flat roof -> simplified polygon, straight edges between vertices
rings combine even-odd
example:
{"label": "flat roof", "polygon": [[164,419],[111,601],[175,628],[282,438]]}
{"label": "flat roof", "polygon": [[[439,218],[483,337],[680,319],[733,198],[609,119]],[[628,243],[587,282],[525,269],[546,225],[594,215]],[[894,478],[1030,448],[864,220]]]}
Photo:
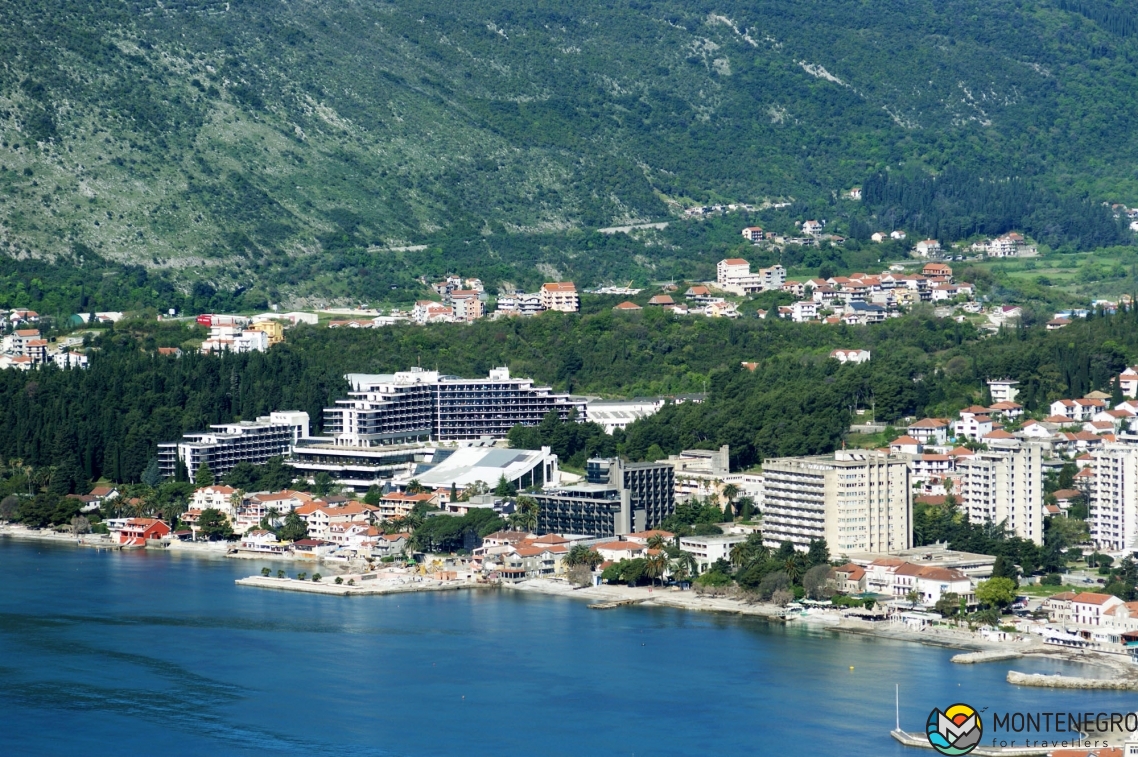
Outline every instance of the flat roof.
{"label": "flat roof", "polygon": [[465,447],[457,449],[443,461],[427,470],[414,474],[421,485],[429,487],[448,487],[453,484],[461,488],[480,481],[493,486],[504,476],[508,481],[518,479],[545,461],[545,454],[541,451],[477,447]]}

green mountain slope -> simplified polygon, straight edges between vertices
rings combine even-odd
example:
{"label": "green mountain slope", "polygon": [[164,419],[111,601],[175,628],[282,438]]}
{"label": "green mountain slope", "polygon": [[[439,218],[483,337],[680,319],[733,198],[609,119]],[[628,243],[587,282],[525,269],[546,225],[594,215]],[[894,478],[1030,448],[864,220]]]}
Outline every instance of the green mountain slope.
{"label": "green mountain slope", "polygon": [[[1138,204],[1137,33],[1123,5],[1101,0],[744,0],[740,2],[510,2],[200,0],[13,0],[0,7],[0,246],[15,258],[83,255],[198,272],[209,266],[252,280],[285,259],[494,235],[545,234],[669,216],[687,204],[722,199],[752,202],[791,197],[817,204],[883,170],[938,171],[950,166],[992,178],[1028,175],[1061,192]],[[314,271],[283,275],[298,287]]]}

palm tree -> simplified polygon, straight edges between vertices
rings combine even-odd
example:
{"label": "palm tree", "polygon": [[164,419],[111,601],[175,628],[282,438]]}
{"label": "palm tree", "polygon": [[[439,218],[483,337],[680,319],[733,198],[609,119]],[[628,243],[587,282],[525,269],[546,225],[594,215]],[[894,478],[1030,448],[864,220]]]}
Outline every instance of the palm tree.
{"label": "palm tree", "polygon": [[728,483],[723,487],[722,492],[723,496],[729,505],[733,505],[734,499],[738,496],[739,492],[738,486],[732,483]]}
{"label": "palm tree", "polygon": [[686,581],[692,576],[684,563],[680,558],[676,558],[671,563],[670,569],[673,577],[678,581]]}
{"label": "palm tree", "polygon": [[539,506],[536,500],[531,497],[525,496],[517,498],[515,505],[515,511],[510,517],[510,522],[514,527],[528,532],[536,529],[538,525]]}
{"label": "palm tree", "polygon": [[679,555],[675,558],[674,563],[678,571],[688,576],[695,576],[698,571],[698,563],[694,555],[689,552],[681,551]]}
{"label": "palm tree", "polygon": [[663,536],[657,533],[650,537],[647,542],[647,546],[651,549],[663,549],[666,545],[666,541]]}
{"label": "palm tree", "polygon": [[424,488],[418,479],[412,479],[408,484],[406,490],[408,494],[415,494],[423,492]]}
{"label": "palm tree", "polygon": [[663,585],[663,577],[668,567],[668,560],[667,555],[663,552],[658,552],[648,556],[645,561],[645,572],[653,581],[657,578],[661,578],[661,585]]}
{"label": "palm tree", "polygon": [[783,565],[783,569],[792,582],[796,582],[802,573],[800,562],[797,556],[787,557]]}

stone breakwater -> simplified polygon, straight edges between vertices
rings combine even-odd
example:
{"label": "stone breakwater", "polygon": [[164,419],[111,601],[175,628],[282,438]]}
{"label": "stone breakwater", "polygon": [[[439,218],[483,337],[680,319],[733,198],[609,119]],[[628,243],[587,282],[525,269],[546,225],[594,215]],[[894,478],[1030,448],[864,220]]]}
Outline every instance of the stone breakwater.
{"label": "stone breakwater", "polygon": [[1008,671],[1006,678],[1007,682],[1014,685],[1052,688],[1075,689],[1123,690],[1138,690],[1138,680],[1131,676],[1105,679],[1073,677],[1060,675],[1030,674],[1014,671]]}
{"label": "stone breakwater", "polygon": [[1018,658],[1022,656],[1022,652],[1017,650],[989,650],[957,654],[951,658],[951,662],[959,664],[971,664],[1009,660]]}
{"label": "stone breakwater", "polygon": [[470,581],[454,581],[442,582],[427,578],[421,579],[371,580],[359,581],[356,585],[336,584],[332,581],[324,582],[302,581],[296,579],[255,576],[235,580],[235,584],[265,589],[281,590],[339,596],[376,595],[432,591],[446,591],[479,588],[484,588],[489,585]]}

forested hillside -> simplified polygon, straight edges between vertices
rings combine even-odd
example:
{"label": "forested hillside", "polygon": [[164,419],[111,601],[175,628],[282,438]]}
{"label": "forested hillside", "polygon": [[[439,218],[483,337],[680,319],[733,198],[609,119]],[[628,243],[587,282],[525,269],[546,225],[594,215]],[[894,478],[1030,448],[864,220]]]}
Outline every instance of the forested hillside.
{"label": "forested hillside", "polygon": [[[207,426],[284,409],[307,410],[318,432],[322,408],[346,394],[345,372],[391,372],[418,364],[454,375],[478,376],[499,365],[564,391],[627,396],[708,391],[707,402],[667,405],[658,415],[637,422],[610,444],[634,459],[685,448],[731,445],[735,465],[750,465],[768,456],[830,451],[840,442],[855,408],[874,408],[878,419],[892,421],[911,415],[946,415],[981,400],[984,379],[1011,376],[1021,381],[1021,400],[1030,411],[1045,407],[1051,400],[1109,388],[1110,377],[1138,359],[1138,311],[1077,322],[1051,333],[1038,326],[983,337],[969,325],[918,313],[871,327],[825,327],[776,321],[677,318],[661,311],[634,315],[546,316],[461,326],[400,327],[375,331],[293,329],[287,342],[266,353],[204,357],[191,352],[180,358],[155,355],[155,347],[178,345],[187,335],[186,325],[124,322],[96,342],[88,370],[0,371],[0,461],[12,467],[57,468],[73,489],[100,475],[123,481],[139,479],[158,443]],[[873,360],[863,365],[841,365],[827,358],[831,348],[870,348]],[[548,441],[599,448],[596,438],[569,440],[552,431]],[[759,363],[754,373],[741,367],[742,361]]]}
{"label": "forested hillside", "polygon": [[[620,264],[587,269],[593,278],[674,267],[687,256],[666,243],[605,252],[574,231],[639,219],[660,220],[693,203],[794,198],[817,212],[843,212],[836,193],[889,171],[915,180],[953,165],[978,181],[1030,180],[1033,202],[1138,201],[1132,167],[1138,157],[1134,77],[1138,45],[1130,6],[1110,0],[810,0],[539,2],[405,0],[283,3],[267,0],[12,0],[0,11],[0,244],[9,255],[74,261],[101,258],[175,270],[177,283],[205,279],[218,289],[270,287],[287,294],[338,297],[403,285],[429,265],[411,253],[378,251],[425,243],[431,255],[488,259],[493,283],[575,271],[576,259],[609,256]],[[1059,228],[1054,236],[1085,246],[1102,237]],[[1056,215],[1033,207],[1028,215],[1043,229]],[[349,287],[348,278],[372,280],[367,287]]]}

